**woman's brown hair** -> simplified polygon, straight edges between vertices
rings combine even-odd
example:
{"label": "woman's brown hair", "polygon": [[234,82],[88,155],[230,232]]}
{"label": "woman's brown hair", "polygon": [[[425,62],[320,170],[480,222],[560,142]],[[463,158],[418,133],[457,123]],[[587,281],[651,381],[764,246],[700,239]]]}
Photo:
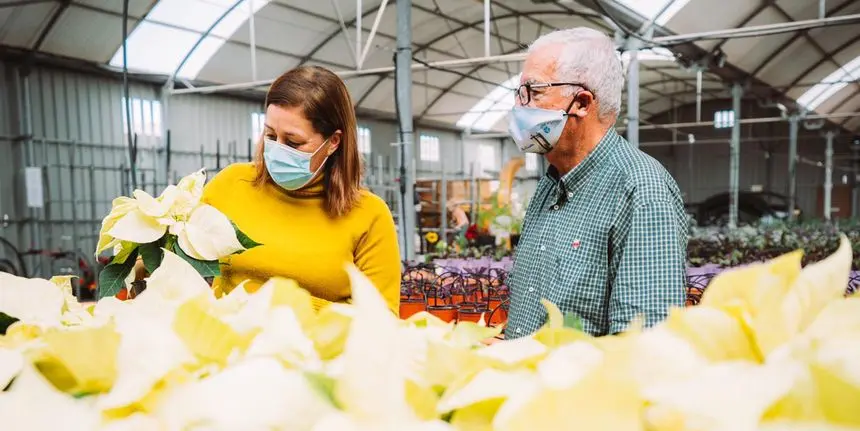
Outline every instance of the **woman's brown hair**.
{"label": "woman's brown hair", "polygon": [[[360,188],[363,167],[357,146],[357,123],[351,97],[345,84],[338,76],[329,70],[318,66],[302,66],[288,71],[275,80],[267,93],[265,107],[272,105],[281,107],[300,108],[315,130],[327,139],[338,130],[342,132],[339,147],[327,160],[323,169],[324,175],[324,207],[329,216],[336,217],[344,215],[356,206],[360,197]],[[271,180],[263,159],[263,145],[258,145],[255,158],[256,170],[255,185],[261,185]]]}

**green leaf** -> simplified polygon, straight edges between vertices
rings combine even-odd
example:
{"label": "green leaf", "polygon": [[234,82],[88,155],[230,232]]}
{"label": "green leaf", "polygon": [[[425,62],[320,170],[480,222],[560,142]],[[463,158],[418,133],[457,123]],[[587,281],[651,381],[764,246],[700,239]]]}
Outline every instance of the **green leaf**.
{"label": "green leaf", "polygon": [[159,267],[162,261],[164,253],[161,247],[161,241],[157,241],[152,243],[141,245],[139,248],[139,252],[144,262],[147,271],[151,274]]}
{"label": "green leaf", "polygon": [[563,318],[563,326],[566,328],[570,328],[578,330],[582,330],[583,328],[582,319],[575,313],[566,313]]}
{"label": "green leaf", "polygon": [[217,260],[209,261],[204,261],[192,258],[185,253],[177,243],[173,248],[173,252],[185,260],[203,277],[215,277],[220,275],[220,265]]}
{"label": "green leaf", "polygon": [[18,318],[8,315],[0,311],[0,335],[5,335],[8,327],[19,320]]}
{"label": "green leaf", "polygon": [[237,238],[241,245],[247,249],[251,249],[258,246],[263,245],[248,237],[245,233],[241,231],[235,223],[232,223],[237,236]]}
{"label": "green leaf", "polygon": [[113,261],[104,268],[99,274],[98,287],[98,298],[100,299],[105,297],[114,296],[124,287],[124,283],[126,278],[134,267],[139,249],[135,248],[123,263],[114,263]]}

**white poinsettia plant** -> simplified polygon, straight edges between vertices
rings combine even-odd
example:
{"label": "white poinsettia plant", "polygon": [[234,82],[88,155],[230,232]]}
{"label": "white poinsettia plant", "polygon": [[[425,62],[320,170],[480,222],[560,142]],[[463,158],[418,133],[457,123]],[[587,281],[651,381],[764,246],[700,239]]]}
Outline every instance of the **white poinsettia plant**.
{"label": "white poinsettia plant", "polygon": [[139,255],[150,274],[160,265],[165,250],[173,252],[185,259],[204,277],[213,277],[219,275],[219,259],[259,245],[235,226],[227,216],[212,206],[201,202],[207,173],[202,169],[182,179],[177,185],[170,185],[156,198],[142,190],[134,190],[132,197],[118,197],[112,203],[111,212],[103,219],[96,254],[112,249],[114,254],[110,262],[99,275],[99,298],[116,295],[124,285]]}
{"label": "white poinsettia plant", "polygon": [[699,306],[673,309],[665,322],[643,331],[635,322],[623,335],[594,338],[570,326],[556,307],[547,301],[548,322],[535,334],[486,346],[480,343],[500,330],[472,323],[445,323],[424,312],[401,321],[389,312],[382,297],[366,277],[351,264],[347,266],[354,302],[314,310],[309,293],[290,280],[272,279],[253,294],[240,287],[218,298],[190,262],[165,249],[161,265],[150,276],[147,289],[130,302],[107,296],[93,306],[83,306],[72,296],[68,277],[40,281],[0,274],[0,317],[7,317],[0,336],[0,421],[20,430],[200,430],[380,431],[409,430],[518,431],[547,430],[682,431],[860,431],[860,295],[844,296],[852,259],[851,246],[843,236],[839,249],[829,258],[801,269],[801,252],[791,253],[772,261],[721,273],[710,283]]}

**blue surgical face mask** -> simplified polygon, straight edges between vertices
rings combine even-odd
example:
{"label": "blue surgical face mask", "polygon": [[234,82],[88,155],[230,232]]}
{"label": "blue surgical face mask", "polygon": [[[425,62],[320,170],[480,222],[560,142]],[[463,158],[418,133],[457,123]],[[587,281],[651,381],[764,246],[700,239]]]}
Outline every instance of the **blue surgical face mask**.
{"label": "blue surgical face mask", "polygon": [[511,111],[509,123],[509,132],[520,150],[527,153],[545,154],[549,152],[558,142],[569,116],[567,112],[560,110],[552,110],[523,106],[515,106]]}
{"label": "blue surgical face mask", "polygon": [[288,191],[298,190],[308,184],[316,175],[325,164],[327,157],[322,162],[317,170],[313,172],[309,171],[312,157],[326,146],[327,140],[313,153],[303,152],[269,139],[264,140],[264,159],[268,172],[276,184]]}

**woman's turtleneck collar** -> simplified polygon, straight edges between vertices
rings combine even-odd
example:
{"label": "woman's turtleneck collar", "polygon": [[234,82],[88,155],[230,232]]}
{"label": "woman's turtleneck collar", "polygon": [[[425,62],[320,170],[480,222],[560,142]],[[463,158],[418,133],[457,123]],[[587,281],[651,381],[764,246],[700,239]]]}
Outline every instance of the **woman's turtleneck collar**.
{"label": "woman's turtleneck collar", "polygon": [[275,184],[272,184],[288,196],[295,198],[320,198],[323,196],[325,189],[325,173],[321,173],[314,178],[305,186],[297,190],[289,191]]}

